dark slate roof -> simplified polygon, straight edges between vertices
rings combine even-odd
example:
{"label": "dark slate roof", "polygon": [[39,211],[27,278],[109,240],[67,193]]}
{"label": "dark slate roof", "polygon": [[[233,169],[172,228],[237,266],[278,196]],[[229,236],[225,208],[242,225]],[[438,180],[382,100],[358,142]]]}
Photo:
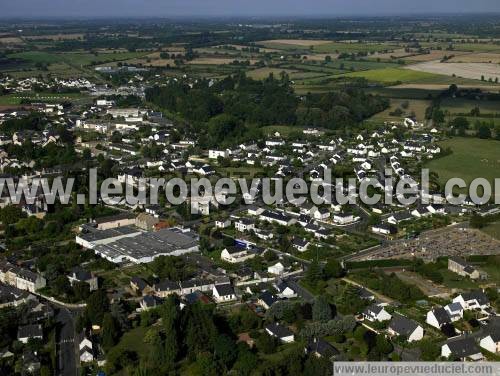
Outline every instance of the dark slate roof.
{"label": "dark slate roof", "polygon": [[449,314],[443,307],[440,307],[438,308],[433,309],[434,316],[435,316],[439,324],[441,325],[452,322]]}
{"label": "dark slate roof", "polygon": [[325,357],[329,358],[333,356],[338,355],[340,354],[338,350],[332,345],[328,342],[322,339],[316,339],[317,338],[314,339],[308,343],[307,348],[306,348],[308,353],[317,353],[323,357]]}
{"label": "dark slate roof", "polygon": [[278,299],[276,296],[268,291],[265,291],[260,294],[259,299],[263,301],[267,306],[271,307]]}
{"label": "dark slate roof", "polygon": [[451,340],[446,343],[450,349],[453,357],[460,358],[464,358],[481,352],[478,346],[475,341],[471,336],[466,338],[460,338],[455,340]]}
{"label": "dark slate roof", "polygon": [[131,282],[137,286],[140,291],[144,290],[148,285],[143,279],[135,276],[131,278]]}
{"label": "dark slate roof", "polygon": [[156,291],[167,291],[178,290],[179,288],[179,284],[175,282],[171,281],[167,279],[165,279],[163,280],[157,284],[154,285],[155,292]]}
{"label": "dark slate roof", "polygon": [[299,247],[303,247],[306,246],[309,242],[308,240],[295,237],[294,238],[292,244],[295,246]]}
{"label": "dark slate roof", "polygon": [[215,288],[219,296],[226,296],[230,295],[235,294],[234,290],[231,284],[223,284],[221,285],[216,285]]}
{"label": "dark slate roof", "polygon": [[89,280],[92,279],[92,276],[90,272],[85,270],[80,267],[76,267],[72,269],[71,274],[72,272],[71,276],[77,280],[80,281],[84,282]]}
{"label": "dark slate roof", "polygon": [[483,291],[479,290],[474,290],[469,292],[463,293],[461,294],[465,301],[473,300],[477,300],[479,304],[483,305],[489,303],[489,299],[488,298]]}
{"label": "dark slate roof", "polygon": [[389,325],[389,328],[399,335],[409,336],[417,329],[419,325],[415,321],[408,319],[408,318],[398,314],[394,314],[392,319]]}
{"label": "dark slate roof", "polygon": [[18,338],[31,338],[39,336],[42,336],[43,334],[42,326],[40,324],[36,324],[34,325],[30,325],[22,326],[18,328]]}
{"label": "dark slate roof", "polygon": [[160,304],[161,304],[161,299],[154,296],[153,296],[148,295],[143,298],[144,303],[146,307],[155,307]]}
{"label": "dark slate roof", "polygon": [[279,338],[282,338],[287,337],[293,335],[293,332],[292,332],[287,328],[283,326],[278,323],[271,323],[273,324],[268,324],[265,328],[271,332],[274,335]]}
{"label": "dark slate roof", "polygon": [[377,315],[382,311],[383,307],[379,306],[380,305],[373,304],[365,309],[364,313],[367,314],[370,312],[372,312]]}

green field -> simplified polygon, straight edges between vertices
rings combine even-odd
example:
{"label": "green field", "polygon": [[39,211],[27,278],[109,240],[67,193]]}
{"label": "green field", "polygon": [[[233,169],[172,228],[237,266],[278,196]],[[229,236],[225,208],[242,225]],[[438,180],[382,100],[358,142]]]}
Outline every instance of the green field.
{"label": "green field", "polygon": [[441,106],[443,109],[448,111],[451,113],[470,113],[470,111],[476,107],[480,108],[481,113],[486,114],[500,114],[500,101],[473,100],[460,98],[447,98],[442,101]]}
{"label": "green field", "polygon": [[453,154],[429,162],[426,166],[432,171],[438,174],[441,182],[444,183],[451,178],[457,177],[464,179],[468,184],[474,179],[480,177],[488,179],[491,182],[500,177],[500,141],[490,140],[483,140],[476,138],[454,138],[440,143],[441,148],[452,148]]}
{"label": "green field", "polygon": [[404,69],[392,68],[382,68],[384,69],[379,69],[348,73],[342,76],[354,78],[364,78],[368,80],[383,83],[393,83],[397,82],[406,83],[429,82],[433,82],[440,79],[442,76],[430,73],[413,71]]}

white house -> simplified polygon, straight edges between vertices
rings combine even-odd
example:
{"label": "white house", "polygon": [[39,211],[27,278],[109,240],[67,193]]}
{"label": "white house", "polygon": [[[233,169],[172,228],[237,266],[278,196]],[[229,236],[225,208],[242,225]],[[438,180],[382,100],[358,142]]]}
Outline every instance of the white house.
{"label": "white house", "polygon": [[463,293],[454,298],[452,302],[460,303],[464,310],[478,310],[485,311],[490,308],[490,303],[488,298],[483,291],[479,290],[476,290],[464,293]]}
{"label": "white house", "polygon": [[221,253],[221,260],[231,263],[239,263],[255,257],[255,252],[252,252],[245,248],[241,248],[232,246],[234,247],[226,247]]}
{"label": "white house", "polygon": [[424,331],[423,327],[416,322],[411,320],[406,317],[399,314],[395,314],[392,319],[388,327],[388,331],[389,335],[394,336],[404,336],[408,342],[412,342],[421,340],[424,335]]}
{"label": "white house", "polygon": [[440,307],[431,310],[431,311],[427,312],[426,319],[426,323],[438,329],[441,329],[444,325],[452,323],[451,322],[451,318],[449,314],[444,308]]}
{"label": "white house", "polygon": [[462,337],[454,338],[449,340],[443,345],[441,349],[441,356],[448,359],[453,360],[457,360],[464,361],[468,360],[475,361],[479,361],[484,359],[479,347],[476,343],[473,337],[468,337],[460,336]]}
{"label": "white house", "polygon": [[281,275],[284,271],[285,269],[282,263],[279,262],[274,265],[268,267],[268,273],[276,275]]}
{"label": "white house", "polygon": [[461,304],[457,302],[453,303],[451,303],[445,306],[444,308],[448,313],[450,317],[452,322],[458,321],[459,320],[463,318],[463,312],[464,312],[463,308]]}
{"label": "white house", "polygon": [[333,220],[335,224],[342,225],[348,225],[354,223],[357,219],[353,214],[343,213],[335,213],[333,216]]}
{"label": "white house", "polygon": [[225,229],[225,228],[229,228],[231,225],[231,220],[229,219],[225,219],[227,220],[216,220],[215,223],[216,228]]}
{"label": "white house", "polygon": [[292,242],[292,246],[300,252],[305,252],[308,248],[310,244],[310,243],[308,240],[299,238],[294,238]]}
{"label": "white house", "polygon": [[500,351],[500,328],[495,328],[492,330],[487,334],[482,337],[479,343],[480,347],[481,347],[492,353],[499,353]]}
{"label": "white house", "polygon": [[368,320],[373,322],[376,321],[381,322],[386,321],[391,319],[392,317],[382,306],[378,305],[371,305],[364,310],[362,314],[364,318]]}
{"label": "white house", "polygon": [[292,287],[285,281],[277,282],[274,286],[278,292],[278,297],[285,299],[288,299],[297,297],[297,291]]}
{"label": "white house", "polygon": [[224,158],[228,158],[230,154],[229,150],[216,150],[210,149],[209,152],[209,159],[217,159],[220,157]]}
{"label": "white house", "polygon": [[235,229],[240,232],[250,231],[255,229],[255,222],[252,220],[248,218],[242,218],[235,222]]}
{"label": "white house", "polygon": [[283,326],[278,323],[273,323],[266,326],[265,329],[268,334],[273,337],[278,338],[281,342],[285,343],[289,343],[294,342],[294,334],[287,328]]}
{"label": "white house", "polygon": [[93,353],[93,345],[91,341],[87,338],[85,338],[80,342],[79,347],[80,363],[88,363],[93,362],[94,358]]}
{"label": "white house", "polygon": [[216,302],[219,303],[227,302],[236,300],[236,296],[233,288],[231,284],[227,283],[228,284],[215,285],[213,288],[213,296]]}

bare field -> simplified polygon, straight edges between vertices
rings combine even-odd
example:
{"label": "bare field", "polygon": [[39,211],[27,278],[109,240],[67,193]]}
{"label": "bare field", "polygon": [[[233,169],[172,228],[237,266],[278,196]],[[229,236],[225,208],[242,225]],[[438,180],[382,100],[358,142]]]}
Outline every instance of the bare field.
{"label": "bare field", "polygon": [[267,44],[271,44],[269,45],[275,44],[279,45],[280,44],[293,45],[297,46],[306,47],[322,45],[331,43],[331,41],[327,40],[312,40],[290,39],[275,39],[273,40],[269,40],[261,41],[258,43]]}
{"label": "bare field", "polygon": [[24,44],[24,42],[21,38],[17,37],[1,37],[0,40],[0,44]]}
{"label": "bare field", "polygon": [[480,63],[442,63],[438,61],[431,61],[417,64],[406,67],[408,69],[415,71],[431,73],[451,76],[454,75],[457,77],[480,80],[483,75],[486,80],[492,79],[495,80],[496,78],[500,79],[500,67],[498,64]]}
{"label": "bare field", "polygon": [[332,54],[323,53],[319,54],[314,54],[302,55],[302,59],[306,58],[307,61],[325,61],[326,56],[330,56],[332,60],[333,60],[337,59],[339,55],[334,53]]}
{"label": "bare field", "polygon": [[475,53],[473,54],[465,54],[457,55],[448,61],[450,62],[455,63],[487,63],[500,64],[500,53]]}
{"label": "bare field", "polygon": [[285,72],[290,75],[290,74],[299,73],[299,72],[292,70],[288,69],[272,68],[266,67],[264,68],[260,68],[248,71],[247,76],[252,78],[255,79],[261,80],[266,78],[272,73],[275,77],[279,77],[279,76],[281,72]]}

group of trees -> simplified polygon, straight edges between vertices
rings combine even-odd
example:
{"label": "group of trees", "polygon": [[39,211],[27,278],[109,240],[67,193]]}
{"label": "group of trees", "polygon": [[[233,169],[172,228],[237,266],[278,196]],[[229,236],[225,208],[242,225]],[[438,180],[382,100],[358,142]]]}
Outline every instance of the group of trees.
{"label": "group of trees", "polygon": [[357,275],[363,281],[363,285],[370,289],[381,292],[382,294],[397,300],[403,303],[408,303],[425,297],[419,288],[415,286],[407,284],[400,279],[393,273],[388,275],[380,271],[365,271],[362,275]]}
{"label": "group of trees", "polygon": [[301,102],[295,94],[288,76],[283,73],[280,78],[275,78],[272,74],[265,80],[254,80],[241,73],[226,78],[214,84],[206,80],[201,80],[192,85],[185,81],[171,82],[165,86],[156,86],[146,91],[146,99],[160,107],[173,113],[178,114],[194,124],[204,137],[200,137],[202,147],[206,147],[227,145],[260,138],[259,127],[273,124],[319,126],[327,128],[341,129],[351,126],[387,108],[389,104],[386,99],[366,93],[358,89],[348,88],[323,94],[308,94]]}

